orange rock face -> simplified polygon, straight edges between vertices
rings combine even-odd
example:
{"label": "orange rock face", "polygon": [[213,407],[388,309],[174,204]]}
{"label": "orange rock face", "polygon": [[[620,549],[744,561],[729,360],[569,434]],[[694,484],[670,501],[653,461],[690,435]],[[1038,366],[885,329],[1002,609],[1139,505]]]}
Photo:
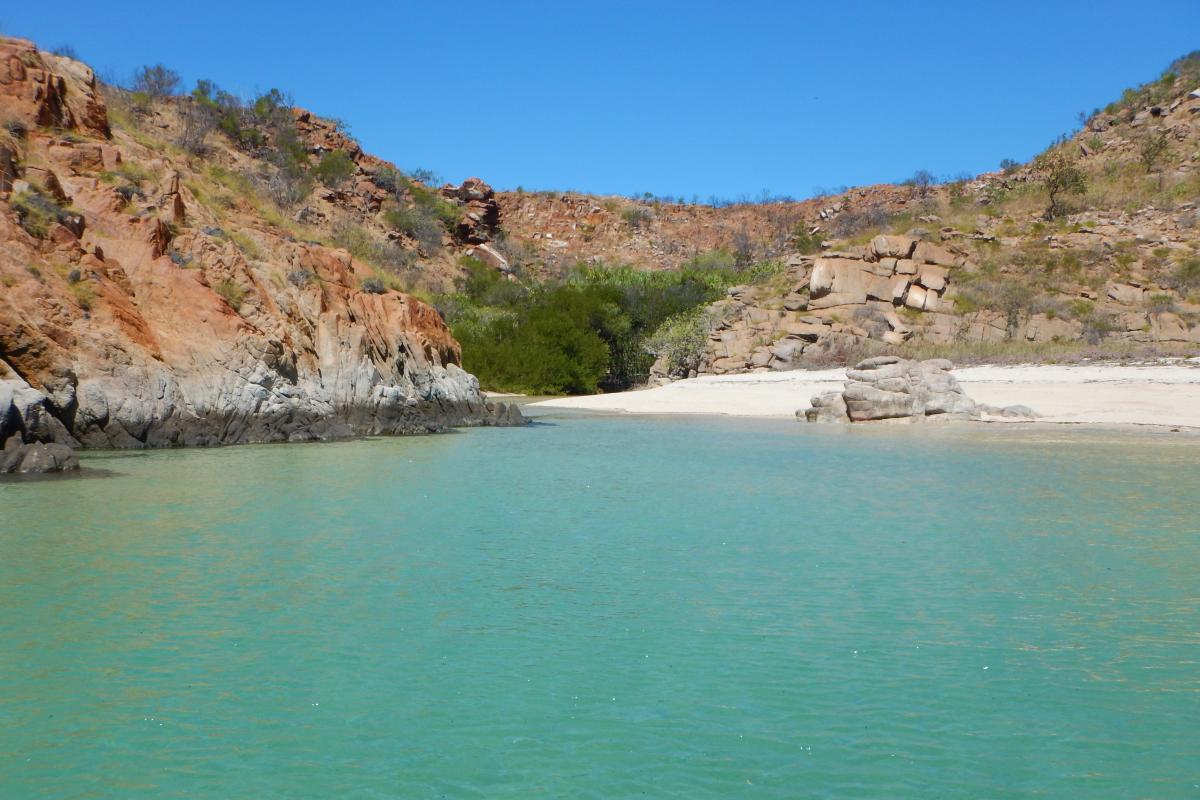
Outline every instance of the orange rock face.
{"label": "orange rock face", "polygon": [[15,121],[0,138],[0,267],[0,445],[15,432],[28,441],[56,441],[93,447],[139,447],[314,439],[359,434],[426,432],[455,425],[516,423],[520,414],[485,402],[475,378],[460,369],[460,348],[436,310],[412,296],[393,291],[366,293],[359,287],[375,272],[343,250],[297,239],[288,229],[269,224],[251,207],[234,207],[221,216],[197,199],[188,164],[112,131],[91,70],[69,59],[38,52],[29,42],[0,38],[0,118]]}

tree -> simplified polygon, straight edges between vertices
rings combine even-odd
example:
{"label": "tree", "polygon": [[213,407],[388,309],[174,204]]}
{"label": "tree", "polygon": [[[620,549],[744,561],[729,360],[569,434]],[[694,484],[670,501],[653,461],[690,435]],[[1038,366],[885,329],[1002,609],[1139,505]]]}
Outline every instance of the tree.
{"label": "tree", "polygon": [[925,196],[928,192],[930,187],[937,182],[935,177],[929,170],[921,169],[916,172],[904,183],[916,189],[917,193],[921,196]]}
{"label": "tree", "polygon": [[1143,141],[1140,151],[1140,159],[1148,174],[1153,172],[1166,153],[1168,145],[1166,131],[1160,131],[1150,135]]}
{"label": "tree", "polygon": [[1064,148],[1056,148],[1043,153],[1035,160],[1034,167],[1041,174],[1044,185],[1048,193],[1050,202],[1045,215],[1050,219],[1065,214],[1067,209],[1064,204],[1064,195],[1083,194],[1087,187],[1087,176]]}
{"label": "tree", "polygon": [[151,100],[160,100],[175,94],[180,84],[180,75],[161,64],[152,65],[144,65],[135,74],[132,85],[133,91],[147,95]]}

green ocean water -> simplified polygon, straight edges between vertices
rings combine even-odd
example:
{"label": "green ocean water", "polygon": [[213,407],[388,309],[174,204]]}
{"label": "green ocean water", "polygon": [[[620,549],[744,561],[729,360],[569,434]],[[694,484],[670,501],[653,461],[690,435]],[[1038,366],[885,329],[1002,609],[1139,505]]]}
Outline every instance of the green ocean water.
{"label": "green ocean water", "polygon": [[776,421],[550,415],[533,428],[477,430],[435,437],[88,456],[84,464],[110,474],[86,479],[0,484],[0,799],[12,798],[1197,798],[1200,790],[1200,439],[1184,435],[923,426],[847,430]]}

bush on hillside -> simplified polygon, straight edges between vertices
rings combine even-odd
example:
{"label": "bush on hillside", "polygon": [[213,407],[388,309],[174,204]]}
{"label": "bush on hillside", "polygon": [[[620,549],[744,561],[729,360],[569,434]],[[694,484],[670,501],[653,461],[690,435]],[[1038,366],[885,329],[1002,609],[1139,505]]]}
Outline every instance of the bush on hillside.
{"label": "bush on hillside", "polygon": [[792,247],[798,252],[802,254],[814,254],[820,252],[822,248],[822,242],[819,231],[815,232],[810,230],[810,226],[806,223],[802,222],[795,227],[793,234],[790,240]]}
{"label": "bush on hillside", "polygon": [[697,307],[668,318],[645,342],[646,351],[656,359],[665,357],[668,374],[675,377],[685,377],[698,368],[707,345],[709,334],[715,322],[715,315],[704,307]]}
{"label": "bush on hillside", "polygon": [[1083,194],[1087,188],[1087,177],[1074,158],[1067,153],[1065,149],[1056,147],[1038,156],[1034,163],[1034,168],[1040,173],[1044,187],[1049,196],[1049,205],[1045,213],[1049,220],[1066,214],[1069,210],[1065,203],[1065,196],[1075,194]]}
{"label": "bush on hillside", "polygon": [[409,171],[409,177],[415,181],[419,181],[429,186],[436,186],[442,183],[442,177],[432,170],[418,167]]}
{"label": "bush on hillside", "polygon": [[938,182],[936,178],[930,171],[923,169],[919,169],[910,177],[901,183],[914,189],[916,194],[920,196],[924,196],[928,193],[930,188]]}
{"label": "bush on hillside", "polygon": [[389,209],[384,215],[386,223],[395,230],[411,238],[420,244],[425,253],[431,254],[441,247],[444,230],[437,217],[426,209],[417,206]]}
{"label": "bush on hillside", "polygon": [[330,188],[335,188],[345,182],[357,169],[356,164],[348,153],[340,149],[325,153],[313,170],[313,176],[324,185]]}
{"label": "bush on hillside", "polygon": [[352,257],[397,274],[406,271],[414,265],[415,255],[392,242],[380,239],[365,229],[347,219],[335,221],[332,231],[331,243],[348,251]]}
{"label": "bush on hillside", "polygon": [[231,280],[225,280],[216,284],[213,288],[216,293],[225,300],[234,311],[240,310],[245,297],[245,291],[239,286]]}
{"label": "bush on hillside", "polygon": [[1139,158],[1147,173],[1152,173],[1161,162],[1167,153],[1168,145],[1167,135],[1165,131],[1159,131],[1148,135],[1142,143],[1139,152]]}
{"label": "bush on hillside", "polygon": [[832,223],[832,233],[838,238],[848,238],[863,232],[879,230],[888,224],[890,215],[886,209],[878,205],[873,205],[862,209],[846,211],[837,216]]}
{"label": "bush on hillside", "polygon": [[1200,258],[1191,258],[1180,263],[1162,284],[1169,288],[1173,288],[1184,293],[1200,290]]}
{"label": "bush on hillside", "polygon": [[16,194],[11,201],[11,206],[16,213],[23,229],[34,238],[45,239],[55,224],[66,222],[73,214],[58,203],[56,199],[35,189]]}
{"label": "bush on hillside", "polygon": [[130,89],[136,94],[144,95],[152,101],[159,101],[175,94],[180,84],[180,75],[161,64],[141,66],[135,74]]}
{"label": "bush on hillside", "polygon": [[637,230],[647,225],[653,220],[654,216],[653,212],[648,208],[637,206],[622,208],[621,215],[624,222],[633,230]]}

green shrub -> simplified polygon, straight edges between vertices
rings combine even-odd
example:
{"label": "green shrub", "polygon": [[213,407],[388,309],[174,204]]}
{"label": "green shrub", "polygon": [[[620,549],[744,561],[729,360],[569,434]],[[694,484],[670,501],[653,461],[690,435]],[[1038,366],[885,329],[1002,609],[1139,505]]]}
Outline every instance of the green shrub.
{"label": "green shrub", "polygon": [[512,315],[498,315],[464,321],[453,329],[463,348],[464,368],[478,376],[488,387],[537,394],[590,393],[596,391],[606,373],[610,357],[609,349],[598,330],[607,328],[609,320],[619,313],[614,305],[595,295],[561,287],[548,293],[519,317]]}
{"label": "green shrub", "polygon": [[648,352],[657,359],[665,356],[668,374],[678,377],[685,377],[698,367],[707,345],[710,332],[715,321],[713,314],[703,307],[697,307],[668,318],[646,341],[645,346]]}
{"label": "green shrub", "polygon": [[407,208],[391,208],[384,214],[385,222],[395,230],[417,241],[428,254],[440,249],[445,230],[437,216],[424,207],[415,205]]}
{"label": "green shrub", "polygon": [[719,273],[732,273],[737,267],[737,257],[728,250],[723,248],[717,249],[701,253],[688,260],[683,266],[683,270],[698,271],[713,271]]}
{"label": "green shrub", "polygon": [[1139,153],[1139,158],[1147,173],[1153,172],[1156,166],[1160,163],[1168,148],[1167,134],[1164,130],[1147,135],[1142,143]]}
{"label": "green shrub", "polygon": [[1114,316],[1110,312],[1096,311],[1080,321],[1083,325],[1082,335],[1085,341],[1093,345],[1098,344],[1110,333],[1117,329]]}
{"label": "green shrub", "polygon": [[1095,305],[1092,301],[1082,298],[1077,298],[1070,301],[1068,305],[1068,311],[1073,318],[1082,320],[1091,316],[1095,310]]}
{"label": "green shrub", "polygon": [[215,292],[226,301],[229,306],[235,311],[239,311],[245,298],[245,292],[241,287],[231,280],[223,280],[213,287]]}
{"label": "green shrub", "polygon": [[324,154],[320,161],[312,170],[314,177],[327,187],[335,188],[343,183],[356,171],[357,167],[355,163],[348,153],[343,150],[335,150]]}
{"label": "green shrub", "polygon": [[1200,258],[1191,258],[1180,263],[1165,282],[1170,288],[1174,288],[1184,293],[1188,293],[1196,289],[1200,289]]}
{"label": "green shrub", "polygon": [[389,166],[383,166],[374,173],[369,175],[371,182],[378,187],[394,195],[398,195],[401,192],[405,185],[403,177],[399,171],[393,167]]}
{"label": "green shrub", "polygon": [[361,281],[360,286],[361,291],[371,294],[383,294],[387,292],[387,288],[383,281],[377,277],[370,277]]}
{"label": "green shrub", "polygon": [[1152,294],[1146,301],[1147,310],[1151,313],[1155,313],[1172,312],[1176,310],[1175,300],[1170,294]]}
{"label": "green shrub", "polygon": [[795,229],[791,238],[791,242],[796,251],[802,254],[814,254],[820,252],[822,248],[822,243],[819,232],[814,232],[810,230],[810,226],[806,223],[801,223]]}
{"label": "green shrub", "polygon": [[96,299],[96,295],[92,287],[86,282],[74,282],[71,286],[71,290],[76,302],[83,311],[90,311]]}
{"label": "green shrub", "polygon": [[1050,202],[1046,212],[1047,219],[1064,215],[1068,211],[1064,202],[1065,195],[1082,194],[1087,190],[1087,176],[1072,157],[1063,148],[1056,148],[1039,155],[1033,164],[1040,174]]}
{"label": "green shrub", "polygon": [[32,236],[40,239],[45,238],[55,224],[65,222],[71,217],[71,213],[57,202],[54,198],[35,189],[16,194],[11,201],[11,206],[16,213],[23,229]]}
{"label": "green shrub", "polygon": [[237,231],[230,231],[228,235],[230,239],[247,258],[257,260],[261,260],[263,256],[261,249],[255,239],[247,234]]}
{"label": "green shrub", "polygon": [[380,239],[363,228],[347,220],[343,220],[334,224],[330,241],[333,245],[347,250],[353,258],[394,273],[405,271],[411,268],[414,262],[414,254],[392,242]]}
{"label": "green shrub", "polygon": [[[503,277],[471,258],[462,262],[465,273],[458,283],[459,294],[436,299],[463,348],[465,367],[476,374],[486,388],[541,393],[562,393],[621,390],[645,381],[656,354],[646,344],[659,330],[671,339],[676,335],[662,330],[665,322],[720,297],[728,286],[749,274],[737,272],[722,259],[722,266],[709,268],[692,265],[677,271],[640,271],[628,267],[580,266],[561,283],[527,287]],[[763,274],[775,274],[777,265],[762,268]]]}
{"label": "green shrub", "polygon": [[458,206],[442,197],[436,190],[418,183],[411,182],[407,185],[409,193],[415,206],[423,209],[437,219],[448,231],[452,231],[461,219],[461,211]]}

